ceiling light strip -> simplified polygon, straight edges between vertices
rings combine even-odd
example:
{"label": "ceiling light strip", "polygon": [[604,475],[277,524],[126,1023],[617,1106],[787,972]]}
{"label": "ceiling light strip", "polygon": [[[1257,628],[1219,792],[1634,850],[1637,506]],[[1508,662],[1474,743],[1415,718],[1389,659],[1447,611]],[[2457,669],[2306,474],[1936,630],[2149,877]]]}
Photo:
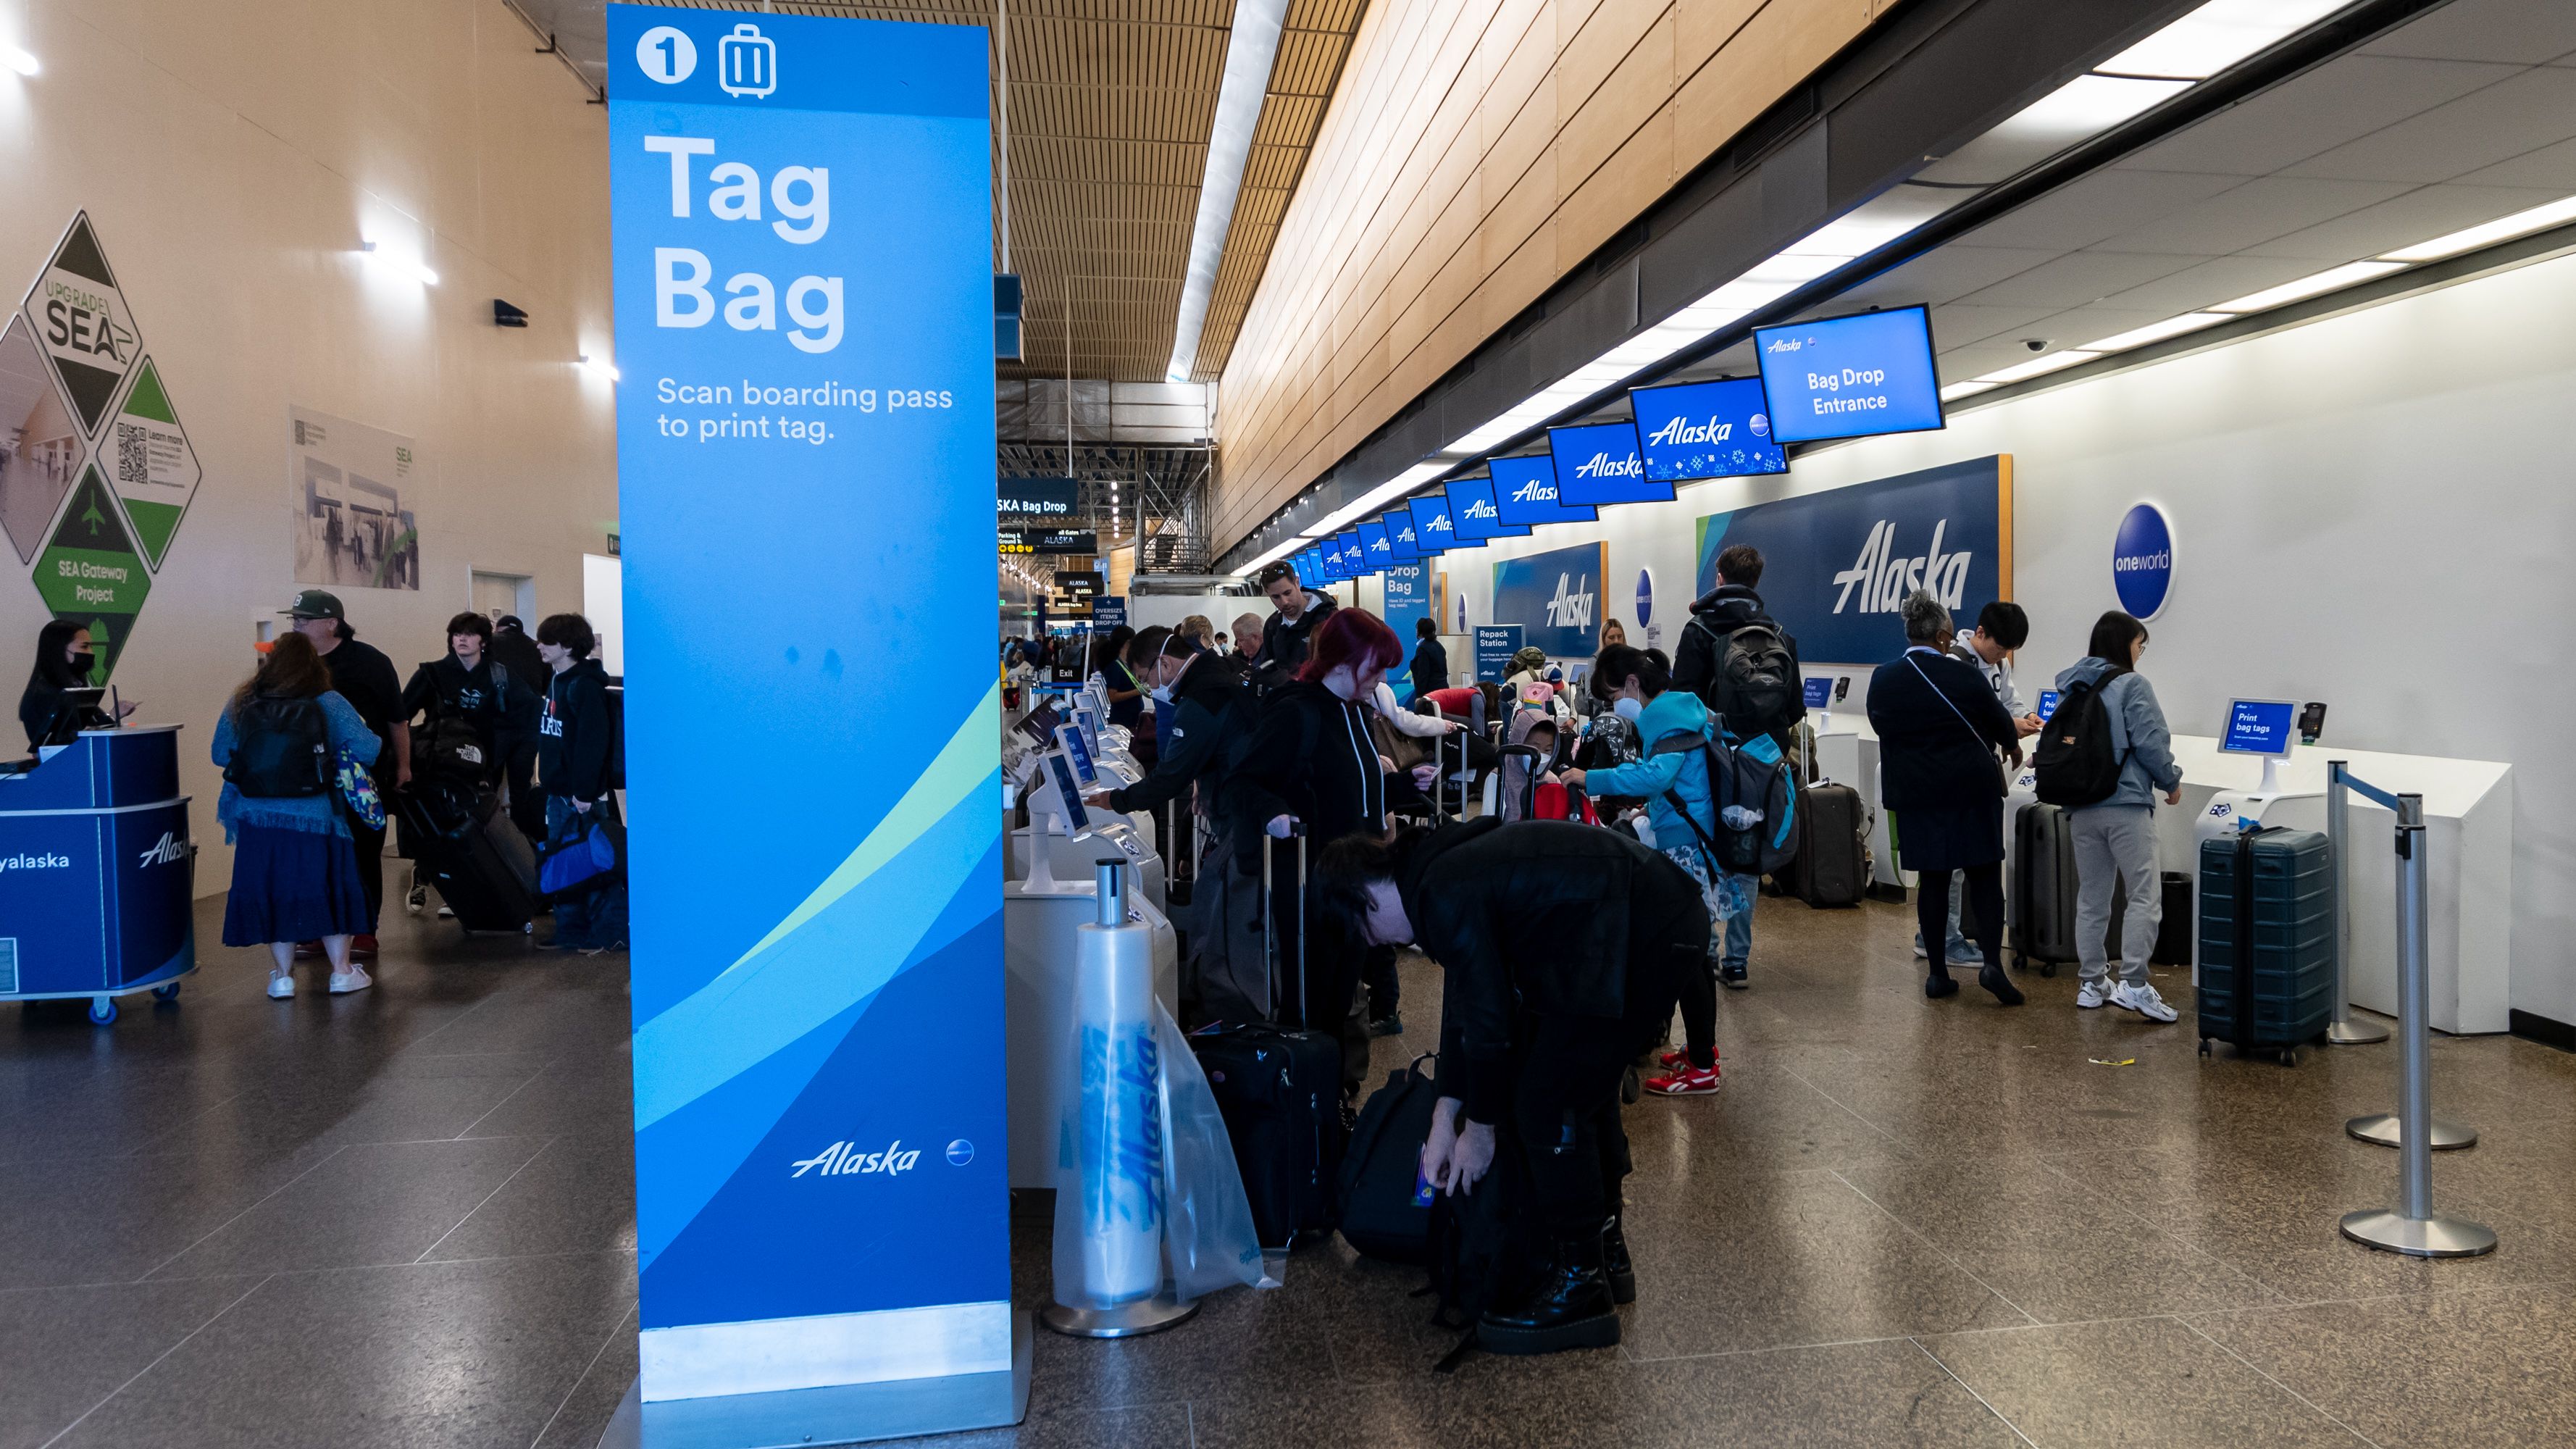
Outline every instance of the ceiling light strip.
{"label": "ceiling light strip", "polygon": [[1194,369],[1206,314],[1222,259],[1251,145],[1263,106],[1281,35],[1287,0],[1237,0],[1218,100],[1210,136],[1167,381],[1188,381]]}

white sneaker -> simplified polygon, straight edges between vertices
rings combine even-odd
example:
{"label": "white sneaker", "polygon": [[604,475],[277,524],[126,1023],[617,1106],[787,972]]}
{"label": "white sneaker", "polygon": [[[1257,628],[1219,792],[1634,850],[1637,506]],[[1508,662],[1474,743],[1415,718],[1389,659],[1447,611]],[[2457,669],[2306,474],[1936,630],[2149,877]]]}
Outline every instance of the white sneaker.
{"label": "white sneaker", "polygon": [[363,967],[353,962],[347,972],[333,972],[329,978],[329,990],[331,994],[348,994],[366,989],[373,984],[372,979]]}
{"label": "white sneaker", "polygon": [[1928,959],[1929,955],[1919,931],[1914,938],[1913,947],[1913,955],[1919,959]]}
{"label": "white sneaker", "polygon": [[269,998],[279,1000],[291,999],[296,994],[296,985],[292,973],[273,971],[269,976],[266,993]]}
{"label": "white sneaker", "polygon": [[2124,983],[2113,990],[2110,999],[2113,1004],[2138,1013],[2148,1019],[2162,1023],[2170,1023],[2177,1020],[2178,1013],[2164,1001],[2152,985],[2143,983],[2134,985]]}
{"label": "white sneaker", "polygon": [[2107,1004],[2111,998],[2109,984],[2103,981],[2088,981],[2081,983],[2075,1000],[2079,1009],[2088,1010],[2097,1009]]}

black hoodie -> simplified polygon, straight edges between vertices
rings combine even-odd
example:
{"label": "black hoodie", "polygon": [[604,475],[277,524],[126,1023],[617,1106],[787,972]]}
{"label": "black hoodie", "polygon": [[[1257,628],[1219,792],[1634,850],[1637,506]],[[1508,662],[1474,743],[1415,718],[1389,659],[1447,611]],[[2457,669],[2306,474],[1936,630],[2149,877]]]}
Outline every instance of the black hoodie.
{"label": "black hoodie", "polygon": [[[1728,635],[1747,624],[1761,622],[1779,633],[1795,666],[1798,659],[1797,641],[1766,610],[1759,594],[1749,587],[1723,583],[1693,603],[1691,614],[1676,643],[1671,678],[1673,686],[1685,689],[1715,709],[1712,696],[1719,654]],[[1791,701],[1798,714],[1792,718],[1803,716],[1803,701]],[[1791,742],[1774,735],[1785,751]]]}
{"label": "black hoodie", "polygon": [[551,676],[539,722],[539,767],[543,793],[583,802],[596,800],[609,789],[609,770],[613,740],[604,666],[596,659],[581,659],[569,669]]}
{"label": "black hoodie", "polygon": [[1241,675],[1212,653],[1193,654],[1171,691],[1177,710],[1168,745],[1161,752],[1152,775],[1137,785],[1110,791],[1111,808],[1121,812],[1152,811],[1187,790],[1191,784],[1223,766],[1230,742],[1242,732],[1254,706]]}
{"label": "black hoodie", "polygon": [[1247,874],[1257,873],[1261,836],[1269,821],[1283,813],[1305,823],[1313,850],[1360,829],[1381,834],[1385,831],[1388,784],[1361,705],[1341,699],[1321,682],[1293,681],[1274,690],[1260,706],[1259,719],[1224,787],[1225,820],[1229,820],[1239,859]]}

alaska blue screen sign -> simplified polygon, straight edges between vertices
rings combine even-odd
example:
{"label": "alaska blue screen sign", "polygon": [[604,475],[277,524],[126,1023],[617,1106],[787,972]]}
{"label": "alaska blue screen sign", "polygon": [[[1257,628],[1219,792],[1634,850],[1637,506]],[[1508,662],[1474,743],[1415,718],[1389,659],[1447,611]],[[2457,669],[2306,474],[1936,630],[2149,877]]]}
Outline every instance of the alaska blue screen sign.
{"label": "alaska blue screen sign", "polygon": [[1754,339],[1775,438],[1784,443],[1939,429],[1945,426],[1926,307],[1919,305],[1755,330]]}
{"label": "alaska blue screen sign", "polygon": [[1545,455],[1488,459],[1488,466],[1501,522],[1507,526],[1526,527],[1549,523],[1594,521],[1598,516],[1597,509],[1589,506],[1570,506],[1563,504],[1552,457]]}
{"label": "alaska blue screen sign", "polygon": [[2144,621],[2155,617],[2169,600],[2173,568],[2173,542],[2170,522],[2160,506],[2141,501],[2126,512],[2115,533],[2112,566],[2112,583],[2123,610]]}
{"label": "alaska blue screen sign", "polygon": [[1670,500],[1675,496],[1671,482],[1646,478],[1640,461],[1638,435],[1633,425],[1625,421],[1548,429],[1561,504],[1576,506]]}
{"label": "alaska blue screen sign", "polygon": [[1634,390],[1630,393],[1645,478],[1664,482],[1788,472],[1786,456],[1773,438],[1767,399],[1760,378],[1738,378]]}
{"label": "alaska blue screen sign", "polygon": [[[955,1074],[956,1053],[997,1060],[1004,1048],[998,680],[991,670],[920,665],[989,657],[995,479],[988,37],[976,27],[610,4],[605,12],[620,521],[627,576],[625,746],[640,813],[629,840],[633,951],[630,977],[640,1379],[646,1441],[672,1401],[822,1394],[837,1407],[897,1381],[944,1407],[1013,1367],[1005,1086],[997,1074]],[[797,810],[748,812],[704,751],[712,739],[800,782]],[[869,704],[887,677],[906,679],[908,730],[885,736]],[[704,600],[721,596],[768,621],[754,645]]]}
{"label": "alaska blue screen sign", "polygon": [[1448,503],[1444,493],[1409,500],[1407,507],[1414,517],[1416,530],[1416,547],[1427,556],[1437,554],[1459,545],[1450,520]]}
{"label": "alaska blue screen sign", "polygon": [[1379,572],[1394,562],[1391,541],[1380,521],[1372,519],[1358,523],[1355,530],[1363,541],[1365,567],[1372,573]]}
{"label": "alaska blue screen sign", "polygon": [[1450,521],[1460,541],[1482,543],[1496,537],[1526,536],[1530,527],[1507,525],[1501,522],[1492,480],[1483,478],[1454,479],[1446,485]]}

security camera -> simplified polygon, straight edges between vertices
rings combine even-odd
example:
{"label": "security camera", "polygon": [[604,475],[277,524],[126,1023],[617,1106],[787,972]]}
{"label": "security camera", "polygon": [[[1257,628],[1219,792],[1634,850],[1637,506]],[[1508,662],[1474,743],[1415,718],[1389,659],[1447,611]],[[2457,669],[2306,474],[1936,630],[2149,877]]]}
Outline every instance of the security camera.
{"label": "security camera", "polygon": [[2027,350],[2034,353],[2046,352],[2053,345],[2051,339],[2041,338],[2021,338],[2021,345]]}

